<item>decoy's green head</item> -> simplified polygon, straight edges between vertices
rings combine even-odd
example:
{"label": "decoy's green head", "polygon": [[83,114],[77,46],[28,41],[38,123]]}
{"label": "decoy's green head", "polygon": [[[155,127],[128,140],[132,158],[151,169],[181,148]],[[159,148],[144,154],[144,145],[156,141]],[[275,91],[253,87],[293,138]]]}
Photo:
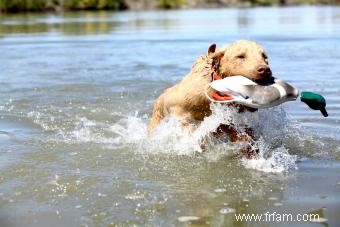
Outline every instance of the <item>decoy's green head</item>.
{"label": "decoy's green head", "polygon": [[324,97],[319,94],[311,92],[301,92],[301,101],[307,104],[311,109],[316,110],[320,110],[323,116],[327,118],[328,114],[326,110],[326,101]]}

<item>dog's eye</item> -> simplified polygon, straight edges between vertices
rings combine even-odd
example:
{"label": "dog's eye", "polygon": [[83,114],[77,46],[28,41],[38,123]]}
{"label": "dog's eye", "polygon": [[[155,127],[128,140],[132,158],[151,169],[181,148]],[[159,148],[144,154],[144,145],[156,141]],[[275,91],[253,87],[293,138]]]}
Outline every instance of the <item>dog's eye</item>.
{"label": "dog's eye", "polygon": [[262,53],[262,57],[265,59],[268,59],[267,55],[264,53]]}
{"label": "dog's eye", "polygon": [[239,59],[244,59],[245,58],[245,54],[242,54],[235,56]]}

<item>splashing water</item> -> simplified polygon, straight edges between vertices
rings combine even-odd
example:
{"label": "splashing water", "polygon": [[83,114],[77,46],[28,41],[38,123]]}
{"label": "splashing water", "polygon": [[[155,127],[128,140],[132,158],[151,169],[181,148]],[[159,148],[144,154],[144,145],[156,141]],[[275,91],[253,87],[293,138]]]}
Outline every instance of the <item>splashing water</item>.
{"label": "splashing water", "polygon": [[152,137],[148,138],[147,133],[148,117],[146,114],[140,116],[138,110],[131,116],[118,115],[120,120],[113,124],[83,117],[76,116],[72,121],[72,125],[68,122],[56,127],[53,122],[45,121],[40,113],[31,116],[36,120],[34,122],[41,125],[44,130],[57,130],[58,138],[60,142],[70,143],[74,144],[79,143],[95,143],[101,146],[118,147],[134,147],[134,152],[148,154],[194,155],[199,153],[210,161],[216,161],[224,157],[239,155],[241,150],[246,144],[246,142],[229,142],[227,135],[216,137],[211,134],[222,124],[234,125],[238,134],[245,134],[246,128],[250,128],[254,131],[255,142],[251,145],[259,151],[256,159],[249,159],[242,157],[241,162],[246,168],[259,170],[266,172],[282,172],[296,167],[297,155],[290,155],[283,141],[288,135],[297,132],[291,130],[292,126],[285,112],[282,107],[261,110],[254,112],[249,112],[239,113],[236,109],[219,104],[211,104],[212,114],[204,119],[193,131],[182,127],[179,119],[172,117],[165,118],[156,129]]}
{"label": "splashing water", "polygon": [[114,139],[123,144],[134,144],[138,146],[137,152],[148,153],[165,153],[177,155],[191,155],[201,153],[212,161],[224,156],[229,156],[238,154],[240,149],[244,146],[244,142],[238,142],[232,143],[227,141],[226,138],[215,138],[210,134],[215,131],[220,124],[233,124],[240,134],[245,133],[246,128],[252,128],[255,134],[256,141],[254,145],[259,151],[258,158],[250,160],[242,157],[241,161],[246,168],[254,169],[267,172],[282,172],[296,167],[297,156],[289,154],[288,149],[284,146],[282,141],[288,132],[289,120],[283,108],[279,107],[253,112],[238,113],[236,109],[224,106],[220,104],[211,104],[212,114],[208,117],[192,132],[182,127],[178,119],[171,117],[164,119],[156,129],[152,138],[147,139],[147,121],[142,118],[137,117],[137,115],[128,117],[121,120],[109,128],[118,136]]}

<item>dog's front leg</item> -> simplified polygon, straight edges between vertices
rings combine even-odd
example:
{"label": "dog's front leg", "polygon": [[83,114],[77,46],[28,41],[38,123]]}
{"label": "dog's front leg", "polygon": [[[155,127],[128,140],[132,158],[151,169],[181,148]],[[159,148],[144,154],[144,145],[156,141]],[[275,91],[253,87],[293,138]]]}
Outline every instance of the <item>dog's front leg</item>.
{"label": "dog's front leg", "polygon": [[245,147],[241,149],[241,154],[242,153],[248,158],[255,158],[258,153],[258,148],[256,148],[254,138],[254,133],[252,129],[250,128],[246,128],[244,133],[238,133],[234,126],[230,125],[222,124],[217,129],[215,133],[214,131],[214,136],[219,136],[223,134],[227,134],[231,142],[246,142],[246,146]]}

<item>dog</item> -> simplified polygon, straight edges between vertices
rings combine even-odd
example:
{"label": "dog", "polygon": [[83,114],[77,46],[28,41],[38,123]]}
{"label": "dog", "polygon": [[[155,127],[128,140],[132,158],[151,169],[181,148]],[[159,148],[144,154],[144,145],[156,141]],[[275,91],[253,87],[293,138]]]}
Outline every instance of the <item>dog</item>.
{"label": "dog", "polygon": [[[242,75],[252,80],[257,81],[269,79],[272,77],[272,72],[269,66],[268,58],[264,48],[255,42],[247,40],[239,40],[219,49],[216,48],[216,44],[211,44],[208,49],[207,54],[199,57],[193,65],[189,73],[178,83],[164,91],[157,99],[154,105],[151,118],[148,129],[148,135],[151,136],[158,124],[167,116],[173,116],[179,119],[183,127],[188,127],[197,125],[204,120],[205,117],[211,115],[210,102],[206,97],[204,91],[206,86],[214,80],[237,75]],[[246,135],[238,135],[237,130],[231,125],[222,125],[213,133],[217,134],[226,133],[229,137],[231,141],[244,141],[253,142],[253,133],[251,129],[246,130]],[[256,109],[242,107],[238,107],[239,112],[248,111],[256,111]],[[244,152],[250,157],[254,154],[248,147]]]}

